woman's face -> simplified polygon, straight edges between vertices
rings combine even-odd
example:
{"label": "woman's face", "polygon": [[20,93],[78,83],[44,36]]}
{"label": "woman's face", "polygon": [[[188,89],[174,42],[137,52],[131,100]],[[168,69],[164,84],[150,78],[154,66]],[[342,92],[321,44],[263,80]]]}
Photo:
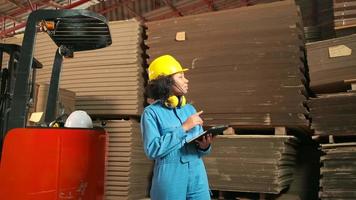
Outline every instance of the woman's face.
{"label": "woman's face", "polygon": [[180,96],[186,94],[188,91],[188,82],[189,82],[185,77],[183,72],[179,73],[177,73],[172,76],[173,80],[174,80],[173,91],[174,95]]}

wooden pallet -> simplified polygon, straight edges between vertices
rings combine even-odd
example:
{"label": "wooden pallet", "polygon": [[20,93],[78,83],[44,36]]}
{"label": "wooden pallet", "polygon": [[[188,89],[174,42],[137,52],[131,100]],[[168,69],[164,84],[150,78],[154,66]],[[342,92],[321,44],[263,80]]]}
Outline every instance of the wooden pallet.
{"label": "wooden pallet", "polygon": [[287,134],[291,132],[290,131],[287,127],[281,126],[277,126],[279,127],[264,128],[248,127],[236,128],[230,127],[224,131],[223,135],[232,135],[239,134],[237,135],[253,134],[272,135],[289,135]]}
{"label": "wooden pallet", "polygon": [[[311,130],[300,129],[296,127],[292,128],[285,126],[270,126],[266,127],[246,126],[240,126],[236,127],[234,126],[230,127],[226,130],[224,131],[224,135],[236,135],[234,134],[241,135],[296,135],[297,133],[301,133],[303,134],[311,132]],[[211,127],[207,126],[203,129],[207,129]]]}
{"label": "wooden pallet", "polygon": [[347,91],[350,92],[355,92],[356,90],[356,79],[350,79],[348,80],[344,80],[344,83],[349,85],[351,89]]}
{"label": "wooden pallet", "polygon": [[213,191],[214,197],[213,195],[212,200],[301,200],[299,196],[297,195],[283,193],[276,195],[276,194],[256,193],[243,193],[239,192],[221,191]]}
{"label": "wooden pallet", "polygon": [[[237,128],[235,127],[230,127],[222,134],[227,135],[267,135],[284,136],[288,135],[290,136],[294,136],[302,140],[303,141],[311,141],[311,138],[312,132],[309,128],[308,130],[304,129],[300,129],[296,128],[297,127],[291,128],[286,126],[264,127],[241,126]],[[204,127],[205,129],[208,127]]]}
{"label": "wooden pallet", "polygon": [[[226,191],[216,191],[212,192],[214,193],[213,199],[220,200],[265,200],[267,199],[266,197],[270,197],[271,195],[263,193],[245,193]],[[271,198],[268,198],[269,199]]]}
{"label": "wooden pallet", "polygon": [[314,140],[321,144],[333,144],[349,142],[356,142],[356,135],[335,135],[329,134],[331,135],[319,135],[313,136],[313,140]]}

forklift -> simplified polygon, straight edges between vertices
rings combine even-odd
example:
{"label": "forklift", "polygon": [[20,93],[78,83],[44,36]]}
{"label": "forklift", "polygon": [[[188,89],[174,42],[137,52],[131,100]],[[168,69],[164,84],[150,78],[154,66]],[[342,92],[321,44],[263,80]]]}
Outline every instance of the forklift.
{"label": "forklift", "polygon": [[[74,57],[74,52],[92,50],[106,47],[111,45],[112,41],[107,21],[104,17],[87,10],[38,10],[31,13],[28,18],[21,49],[17,54],[19,54],[18,65],[13,73],[13,77],[9,78],[7,82],[11,82],[13,88],[5,92],[8,97],[3,109],[5,114],[1,114],[1,127],[2,145],[0,165],[0,199],[13,200],[59,200],[63,199],[90,200],[104,200],[104,188],[105,166],[107,151],[107,134],[103,128],[80,128],[50,127],[58,118],[55,113],[63,57],[68,58]],[[39,68],[33,57],[37,29],[39,24],[43,30],[47,32],[58,48],[55,55],[44,117],[44,124],[39,127],[26,127],[29,107],[33,93],[32,85],[35,81],[35,69]]]}

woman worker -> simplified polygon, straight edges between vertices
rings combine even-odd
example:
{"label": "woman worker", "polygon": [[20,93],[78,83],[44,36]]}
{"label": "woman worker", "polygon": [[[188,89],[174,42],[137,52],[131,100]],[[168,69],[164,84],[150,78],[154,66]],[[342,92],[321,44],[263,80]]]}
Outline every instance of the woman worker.
{"label": "woman worker", "polygon": [[203,121],[200,116],[203,111],[197,112],[193,105],[186,103],[185,95],[188,90],[188,82],[183,73],[189,69],[183,69],[178,61],[170,55],[164,55],[155,59],[150,65],[148,69],[149,81],[146,90],[148,97],[154,99],[153,103],[144,109],[141,120],[141,129],[144,146],[144,150],[149,159],[155,160],[155,164],[153,174],[151,192],[151,200],[210,200],[210,195],[209,186],[206,172],[202,157],[210,152],[210,145],[213,137],[209,134],[193,142],[189,142],[192,138],[203,131],[202,127]]}

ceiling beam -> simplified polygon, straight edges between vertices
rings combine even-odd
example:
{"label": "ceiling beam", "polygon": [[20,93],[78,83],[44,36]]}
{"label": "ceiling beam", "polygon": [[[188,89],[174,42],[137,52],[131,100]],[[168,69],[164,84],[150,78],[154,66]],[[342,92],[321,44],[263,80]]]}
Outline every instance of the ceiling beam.
{"label": "ceiling beam", "polygon": [[123,3],[122,3],[125,8],[131,13],[137,17],[140,21],[144,22],[146,21],[144,17],[136,12],[130,7],[128,5],[129,2],[127,0],[123,0]]}
{"label": "ceiling beam", "polygon": [[73,3],[69,2],[71,3],[65,6],[64,5],[64,9],[70,9],[78,6],[90,1],[91,0],[81,0],[77,1]]}
{"label": "ceiling beam", "polygon": [[[123,7],[129,11],[131,13],[137,17],[140,21],[145,22],[146,20],[143,16],[134,11],[134,9],[133,9],[126,4],[130,3],[130,0],[122,0],[124,1],[119,0],[119,2],[115,1],[115,3],[111,4],[109,8],[105,8],[101,10],[97,11],[101,14],[103,14],[115,9],[119,7]],[[131,1],[132,3],[132,0]]]}
{"label": "ceiling beam", "polygon": [[[206,3],[203,1],[195,1],[193,2],[180,7],[179,10],[183,13],[192,13],[190,12],[198,7],[201,7],[206,6]],[[154,17],[150,17],[146,18],[147,21],[151,21],[160,20],[168,18],[173,17],[172,15],[167,16],[167,12],[163,12],[163,13]]]}
{"label": "ceiling beam", "polygon": [[214,0],[203,0],[207,5],[210,9],[212,11],[217,11],[218,10],[216,6],[214,4]]}
{"label": "ceiling beam", "polygon": [[[3,37],[5,37],[10,33],[16,32],[15,31],[25,27],[26,26],[26,22],[22,22],[22,23],[15,25],[14,26],[14,27],[6,29],[7,30],[2,30],[0,33],[0,38]],[[91,0],[80,0],[76,2],[65,6],[64,5],[63,9],[70,9],[76,7],[85,3]],[[15,13],[11,14],[10,15],[10,16],[22,14],[26,14],[24,13],[31,8],[28,7],[25,7],[18,10],[15,10]],[[23,11],[19,13],[19,10]],[[41,4],[45,5],[45,3],[43,3]],[[39,6],[41,5],[40,4],[37,4]]]}
{"label": "ceiling beam", "polygon": [[[9,13],[8,12],[8,16],[12,16],[13,17],[18,15],[25,14],[26,12],[31,10],[32,9],[28,6],[24,6],[20,8],[13,11]],[[37,1],[35,5],[35,6],[39,7],[45,5],[47,5],[45,4],[49,1],[48,0],[41,2],[42,1]]]}
{"label": "ceiling beam", "polygon": [[19,9],[17,9],[12,12],[8,13],[8,16],[14,16],[23,14],[27,11],[31,9],[30,8],[26,6],[24,7],[23,7]]}
{"label": "ceiling beam", "polygon": [[[5,15],[1,15],[0,18],[3,19],[9,19],[17,23],[21,23],[24,21],[17,18],[11,16]],[[2,19],[1,21],[3,21]]]}
{"label": "ceiling beam", "polygon": [[249,0],[242,0],[242,3],[246,6],[251,6],[252,4],[253,3]]}
{"label": "ceiling beam", "polygon": [[[115,9],[123,5],[122,4],[121,2],[118,2],[118,0],[110,0],[106,1],[108,4],[110,1],[110,7],[106,7],[105,3],[103,6],[103,8],[96,12],[100,12],[98,13],[103,14]],[[103,4],[104,2],[102,2],[99,4]],[[98,3],[97,5],[99,5]]]}
{"label": "ceiling beam", "polygon": [[25,6],[21,4],[21,3],[16,0],[5,0],[16,5],[17,7],[24,8]]}
{"label": "ceiling beam", "polygon": [[54,1],[50,0],[47,4],[56,8],[63,9],[64,9],[64,6]]}
{"label": "ceiling beam", "polygon": [[32,12],[33,10],[34,12],[35,8],[32,3],[31,0],[27,0],[27,2],[29,6],[31,9]]}
{"label": "ceiling beam", "polygon": [[174,6],[170,0],[163,0],[168,7],[170,7],[177,16],[183,16],[183,14]]}

